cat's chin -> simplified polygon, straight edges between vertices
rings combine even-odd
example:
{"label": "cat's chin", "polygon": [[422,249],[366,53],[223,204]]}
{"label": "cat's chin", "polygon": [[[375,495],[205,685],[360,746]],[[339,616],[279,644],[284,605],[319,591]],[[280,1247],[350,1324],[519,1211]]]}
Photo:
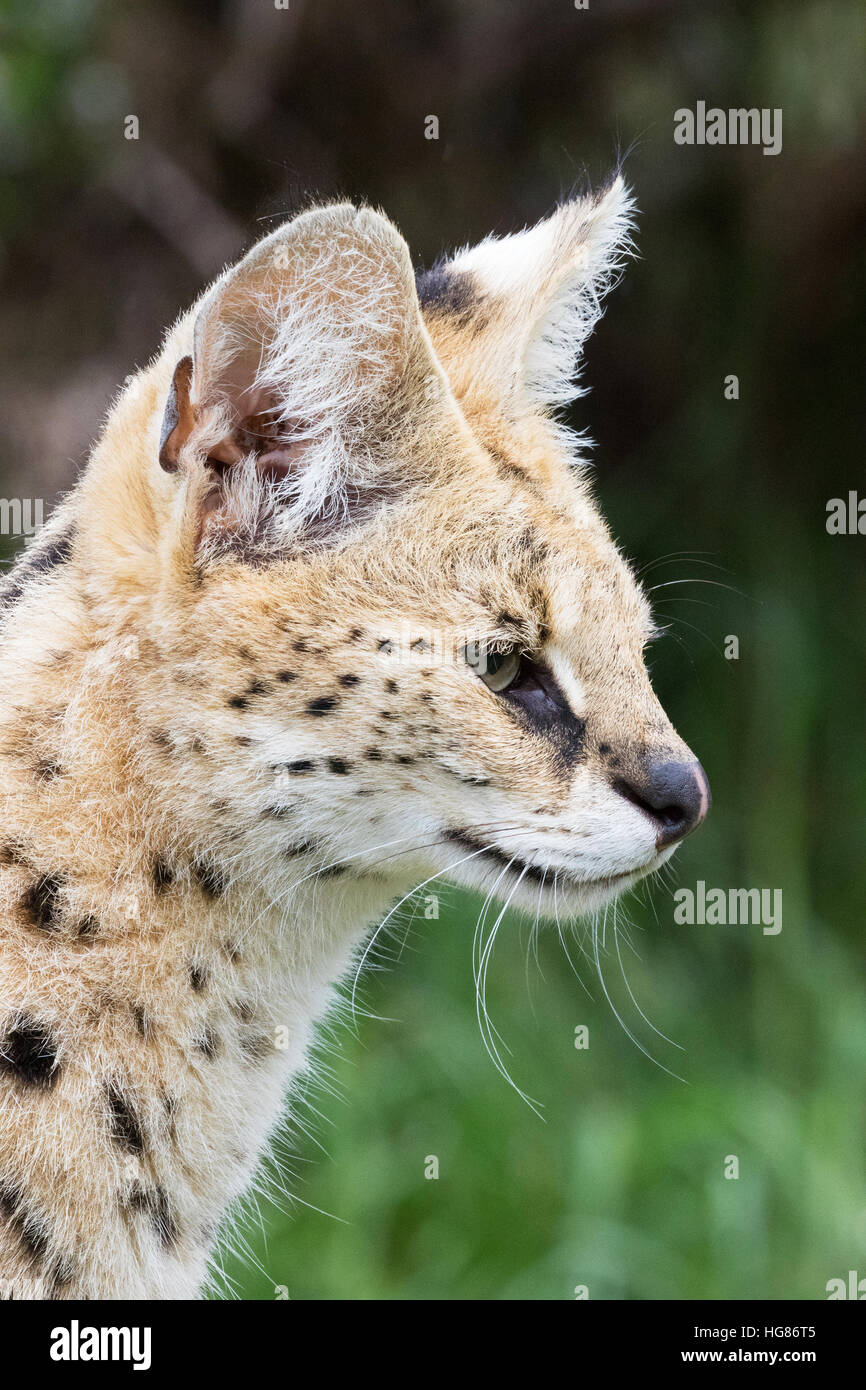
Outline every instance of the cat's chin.
{"label": "cat's chin", "polygon": [[544,919],[564,919],[584,915],[601,909],[660,868],[673,852],[672,848],[655,854],[646,862],[626,872],[580,879],[563,868],[528,865],[516,859],[507,864],[501,862],[496,852],[475,855],[472,863],[457,867],[450,876],[463,886],[485,894],[514,910]]}

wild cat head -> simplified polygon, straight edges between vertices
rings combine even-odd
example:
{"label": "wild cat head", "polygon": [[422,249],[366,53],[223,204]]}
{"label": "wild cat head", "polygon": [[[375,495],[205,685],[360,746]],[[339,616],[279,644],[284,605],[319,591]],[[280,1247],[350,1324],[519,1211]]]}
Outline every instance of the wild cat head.
{"label": "wild cat head", "polygon": [[[630,199],[619,179],[599,195],[569,202],[529,232],[484,242],[415,278],[407,246],[393,225],[377,212],[342,204],[312,210],[278,228],[218,281],[168,339],[160,361],[129,390],[148,410],[148,425],[133,442],[147,513],[134,556],[127,538],[114,543],[115,563],[145,580],[147,621],[166,676],[163,708],[153,711],[178,754],[197,748],[183,795],[222,800],[223,825],[269,858],[332,876],[415,882],[440,874],[546,912],[557,898],[573,913],[596,907],[658,867],[706,814],[708,781],[652,692],[642,653],[654,630],[647,601],[594,504],[573,439],[552,415],[573,394],[576,363],[628,239]],[[120,438],[123,402],[100,450]]]}

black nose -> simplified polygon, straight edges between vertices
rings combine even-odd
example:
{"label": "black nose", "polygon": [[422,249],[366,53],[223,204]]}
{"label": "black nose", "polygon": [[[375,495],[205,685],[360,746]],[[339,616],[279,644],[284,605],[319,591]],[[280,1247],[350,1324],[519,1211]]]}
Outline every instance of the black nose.
{"label": "black nose", "polygon": [[699,761],[681,762],[649,758],[640,774],[621,777],[614,782],[614,789],[653,818],[658,828],[657,848],[661,849],[678,841],[695,829],[704,819],[710,806],[711,796],[707,777]]}

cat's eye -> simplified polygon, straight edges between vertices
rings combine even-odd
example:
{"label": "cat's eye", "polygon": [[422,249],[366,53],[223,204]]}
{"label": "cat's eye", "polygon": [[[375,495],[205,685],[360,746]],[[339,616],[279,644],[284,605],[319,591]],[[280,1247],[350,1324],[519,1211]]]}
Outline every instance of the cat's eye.
{"label": "cat's eye", "polygon": [[495,646],[488,647],[481,643],[472,642],[464,650],[464,655],[468,664],[493,693],[502,693],[517,679],[521,670],[521,652],[516,647],[510,646],[501,647]]}

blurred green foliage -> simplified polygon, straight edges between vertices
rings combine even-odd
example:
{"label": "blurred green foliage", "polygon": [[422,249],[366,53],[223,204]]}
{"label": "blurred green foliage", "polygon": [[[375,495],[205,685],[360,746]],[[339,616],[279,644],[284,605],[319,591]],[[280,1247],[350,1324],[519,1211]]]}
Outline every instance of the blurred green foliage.
{"label": "blurred green foliage", "polygon": [[[352,1298],[568,1298],[584,1283],[593,1298],[823,1298],[827,1279],[866,1267],[866,1027],[862,920],[866,766],[862,728],[866,538],[826,534],[826,500],[866,486],[862,465],[862,318],[866,11],[852,0],[787,0],[777,3],[555,3],[299,3],[280,13],[265,4],[2,5],[0,243],[5,274],[0,337],[3,495],[49,495],[70,481],[114,384],[155,348],[162,329],[223,259],[309,193],[362,195],[394,215],[419,257],[535,219],[588,168],[597,180],[621,148],[642,210],[639,251],[587,353],[588,395],[572,415],[597,441],[597,492],[616,535],[645,574],[666,632],[650,658],[659,696],[711,775],[716,809],[675,860],[679,884],[783,888],[784,928],[675,926],[670,884],[660,883],[619,907],[635,949],[620,940],[625,987],[609,912],[602,972],[616,1010],[657,1066],[627,1036],[575,941],[569,946],[591,999],[550,931],[531,949],[527,924],[510,917],[498,936],[489,1000],[516,1082],[545,1107],[540,1121],[492,1068],[477,1031],[470,951],[478,903],[452,890],[437,922],[416,911],[398,964],[366,978],[365,1006],[389,1019],[333,1029],[328,1084],[309,1085],[309,1130],[281,1137],[287,1195],[254,1203],[225,1259],[227,1286],[246,1298]],[[783,108],[784,152],[674,146],[673,110],[696,103]],[[141,141],[123,142],[122,118],[139,114]],[[441,140],[423,141],[426,114],[439,114]],[[739,375],[740,400],[723,399],[726,374]],[[739,661],[723,659],[726,635],[740,637]],[[723,1180],[724,1159],[739,1156],[740,1179]],[[427,1156],[439,1157],[439,1180],[424,1179]],[[578,1025],[589,1026],[589,1050],[573,1046]]]}

